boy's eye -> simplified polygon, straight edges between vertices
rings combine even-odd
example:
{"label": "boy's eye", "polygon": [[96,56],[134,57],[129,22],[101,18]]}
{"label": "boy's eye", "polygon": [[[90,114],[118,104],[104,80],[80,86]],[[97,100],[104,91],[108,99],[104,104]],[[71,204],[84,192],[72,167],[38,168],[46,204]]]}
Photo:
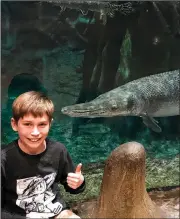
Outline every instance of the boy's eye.
{"label": "boy's eye", "polygon": [[30,126],[32,124],[28,123],[23,124],[26,126]]}
{"label": "boy's eye", "polygon": [[43,123],[39,125],[42,127],[47,126],[45,125],[47,124]]}

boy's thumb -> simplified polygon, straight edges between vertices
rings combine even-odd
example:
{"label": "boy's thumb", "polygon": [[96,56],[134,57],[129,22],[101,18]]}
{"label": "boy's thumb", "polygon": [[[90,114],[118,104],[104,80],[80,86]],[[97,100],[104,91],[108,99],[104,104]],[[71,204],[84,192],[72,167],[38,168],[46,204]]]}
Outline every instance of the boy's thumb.
{"label": "boy's thumb", "polygon": [[81,171],[82,163],[81,163],[79,164],[78,164],[76,168],[75,173],[81,173]]}

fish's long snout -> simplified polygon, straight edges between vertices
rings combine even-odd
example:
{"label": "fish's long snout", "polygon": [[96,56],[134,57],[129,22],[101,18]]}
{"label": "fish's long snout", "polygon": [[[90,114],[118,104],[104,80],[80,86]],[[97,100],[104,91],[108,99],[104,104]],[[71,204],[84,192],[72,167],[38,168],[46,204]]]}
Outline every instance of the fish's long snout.
{"label": "fish's long snout", "polygon": [[63,107],[61,110],[62,113],[66,115],[71,116],[76,112],[76,110],[80,109],[81,108],[77,105],[79,104],[75,105],[72,105]]}

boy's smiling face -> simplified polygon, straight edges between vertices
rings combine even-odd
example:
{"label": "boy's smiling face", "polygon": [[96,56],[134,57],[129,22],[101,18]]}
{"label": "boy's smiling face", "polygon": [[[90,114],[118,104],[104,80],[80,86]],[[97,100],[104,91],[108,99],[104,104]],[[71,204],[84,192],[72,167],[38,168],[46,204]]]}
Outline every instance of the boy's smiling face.
{"label": "boy's smiling face", "polygon": [[38,154],[44,151],[46,146],[45,140],[49,132],[50,126],[51,124],[48,116],[45,112],[42,117],[39,116],[35,117],[31,114],[28,114],[18,120],[18,122],[15,121],[13,117],[11,120],[11,125],[14,131],[17,131],[19,135],[19,141],[18,139],[19,146],[25,153],[30,154]]}

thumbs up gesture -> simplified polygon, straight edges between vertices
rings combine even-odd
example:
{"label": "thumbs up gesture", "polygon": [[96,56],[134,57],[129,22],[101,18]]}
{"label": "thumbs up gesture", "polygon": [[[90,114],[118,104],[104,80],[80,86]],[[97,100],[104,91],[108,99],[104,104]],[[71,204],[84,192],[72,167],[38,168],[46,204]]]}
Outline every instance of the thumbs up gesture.
{"label": "thumbs up gesture", "polygon": [[82,164],[80,164],[82,163],[78,164],[76,168],[75,173],[68,173],[67,180],[68,186],[74,189],[78,188],[83,182],[84,181],[84,177],[81,173]]}

